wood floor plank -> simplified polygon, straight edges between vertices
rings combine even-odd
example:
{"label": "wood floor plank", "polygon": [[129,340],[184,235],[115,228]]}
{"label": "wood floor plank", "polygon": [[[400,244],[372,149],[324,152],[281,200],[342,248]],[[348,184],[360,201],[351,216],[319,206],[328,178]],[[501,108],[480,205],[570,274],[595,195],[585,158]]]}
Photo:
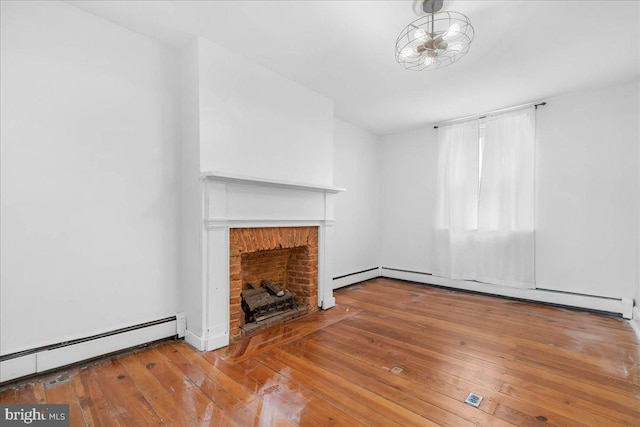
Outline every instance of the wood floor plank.
{"label": "wood floor plank", "polygon": [[597,411],[604,415],[610,414],[627,416],[633,419],[640,419],[640,403],[633,399],[596,387],[577,381],[573,381],[550,374],[541,369],[529,370],[521,365],[516,368],[510,369],[503,379],[508,383],[548,393],[553,392],[558,399],[562,396],[569,401],[588,402],[581,406],[594,404]]}
{"label": "wood floor plank", "polygon": [[297,423],[306,424],[315,423],[320,426],[335,423],[341,425],[360,426],[364,424],[346,412],[317,396],[309,390],[274,370],[256,361],[244,361],[244,373],[262,384],[264,389],[269,391],[264,396],[265,402],[275,400],[283,403],[288,409],[288,418]]}
{"label": "wood floor plank", "polygon": [[[557,337],[564,338],[553,331],[545,325],[532,322],[523,316],[513,315],[508,311],[501,311],[493,308],[467,311],[460,308],[456,300],[456,311],[445,317],[437,306],[431,308],[437,301],[437,297],[429,296],[428,304],[426,300],[419,304],[398,302],[392,305],[385,302],[381,298],[385,294],[376,296],[374,292],[359,291],[358,302],[359,306],[378,312],[384,310],[397,316],[409,316],[412,320],[419,313],[419,320],[426,326],[433,328],[440,326],[446,330],[448,325],[463,327],[481,338],[494,340],[506,335],[526,337],[527,342],[536,341],[545,345],[552,344],[551,351],[561,351],[566,344],[571,344],[570,340],[565,339],[560,342]],[[587,338],[583,335],[579,343],[581,351]],[[503,322],[504,317],[509,315],[509,322]],[[488,314],[487,311],[496,311],[496,314]],[[619,319],[609,319],[613,321]],[[389,299],[393,298],[390,294]]]}
{"label": "wood floor plank", "polygon": [[395,427],[400,426],[396,420],[378,412],[376,407],[367,406],[366,402],[362,402],[355,396],[348,394],[341,393],[340,389],[335,387],[330,382],[318,381],[316,376],[303,370],[294,369],[286,363],[281,361],[267,353],[262,353],[254,358],[270,368],[279,372],[293,380],[303,385],[334,405],[350,413],[355,417],[369,426],[380,427]]}
{"label": "wood floor plank", "polygon": [[[93,426],[97,424],[93,417],[92,413],[92,409],[90,400],[80,378],[80,373],[81,369],[75,371],[70,375],[70,379],[73,385],[73,388],[82,412],[83,418],[87,426]],[[89,367],[84,367],[85,370]]]}
{"label": "wood floor plank", "polygon": [[[146,351],[136,353],[138,367],[142,366],[150,372],[164,388],[165,393],[161,394],[157,402],[165,402],[170,399],[174,401],[180,410],[186,414],[191,425],[236,425],[222,409],[208,398],[205,393],[186,377],[155,348],[151,348]],[[157,411],[158,404],[153,405]],[[173,422],[164,421],[169,425]]]}
{"label": "wood floor plank", "polygon": [[[261,402],[254,403],[250,406],[264,408],[265,404],[272,405],[279,412],[285,415],[289,420],[306,425],[318,424],[323,425],[336,422],[342,425],[348,425],[359,426],[360,422],[339,408],[316,396],[310,391],[276,371],[254,361],[235,361],[231,363],[222,359],[216,361],[216,366],[227,374],[235,378],[242,377],[242,380],[252,384],[252,388],[259,387],[258,394],[261,398]],[[208,358],[217,357],[213,354],[208,354]]]}
{"label": "wood floor plank", "polygon": [[[521,338],[517,336],[508,336],[509,342],[516,346],[512,352],[514,357],[523,356],[518,354],[518,349],[528,352],[528,348],[534,347],[536,351],[530,351],[534,356],[543,345],[547,346],[545,353],[556,354],[555,360],[564,359],[571,360],[590,371],[600,372],[611,357],[611,346],[599,350],[597,357],[590,355],[595,353],[593,346],[587,346],[586,351],[577,352],[567,350],[551,343],[539,343],[530,341],[530,334],[522,330],[522,335],[528,338]],[[640,374],[637,368],[640,355],[634,356],[633,352],[628,351],[623,355],[623,350],[618,348],[619,354],[615,364],[608,364],[609,370],[608,375],[616,375],[622,379],[622,387],[633,388],[630,384],[637,383],[637,378]],[[433,320],[427,324],[419,324],[420,327],[429,328],[429,334],[434,339],[438,338],[446,327],[446,322],[438,329],[437,321]],[[506,339],[493,338],[481,330],[475,329],[472,333],[481,337],[494,347],[499,348],[500,342]],[[414,314],[408,315],[396,312],[395,315],[409,322]],[[464,337],[464,332],[456,328],[456,338]],[[465,339],[466,345],[473,345],[474,341],[469,338]],[[447,329],[455,329],[454,325]],[[632,375],[636,377],[628,381]],[[623,360],[622,364],[617,361]]]}
{"label": "wood floor plank", "polygon": [[583,399],[572,397],[568,397],[552,390],[547,390],[542,387],[530,385],[524,386],[519,386],[509,383],[505,383],[501,392],[524,402],[533,401],[540,405],[550,409],[567,417],[589,426],[598,427],[608,425],[627,425],[631,426],[640,420],[638,417],[634,417],[608,410],[606,407],[587,402]]}
{"label": "wood floor plank", "polygon": [[[347,395],[357,395],[358,399],[387,419],[395,420],[402,425],[413,425],[417,426],[426,425],[440,425],[435,422],[421,416],[397,403],[393,400],[390,400],[351,381],[350,377],[331,372],[321,366],[301,361],[300,358],[288,351],[277,349],[271,349],[268,354],[295,369],[313,373],[316,381],[332,385],[340,394]],[[459,426],[472,425],[459,418]]]}
{"label": "wood floor plank", "polygon": [[[617,380],[613,379],[609,376],[607,376],[607,381],[611,383],[621,382],[626,388],[632,389],[633,394],[638,387],[633,384],[637,384],[637,380],[634,379],[638,376],[634,373],[633,368],[631,368],[631,372],[626,379],[621,380]],[[360,322],[359,327],[364,327],[363,331],[366,330],[372,331],[376,330],[376,327],[371,325],[369,321],[364,323]],[[583,371],[576,369],[576,372],[580,375],[576,378],[581,381],[586,381],[585,376]],[[412,342],[409,340],[413,340],[413,336],[407,335],[406,334],[407,338],[400,338],[401,341],[406,342]],[[597,367],[591,364],[590,369],[595,370],[603,370],[606,365],[601,366],[603,367]],[[545,353],[541,351],[543,349],[538,347],[538,354],[541,356],[537,359],[541,359]],[[427,333],[429,336],[429,338],[432,342],[435,338],[433,337],[430,329]],[[354,320],[348,323],[358,325],[359,319],[352,319]],[[451,344],[455,344],[453,342],[446,347],[450,349],[457,348]],[[576,355],[575,359],[578,364],[579,362],[580,355]],[[507,367],[513,366],[506,362],[502,366]],[[618,364],[621,360],[625,364],[625,360],[621,358],[622,359],[616,359]],[[419,341],[414,340],[414,343],[416,343],[420,346]],[[499,359],[495,361],[497,363],[501,361]],[[486,354],[482,357],[486,359]],[[439,345],[445,345],[448,343],[440,344]],[[535,354],[532,354],[532,357],[535,357]],[[615,357],[611,360],[616,360]],[[537,361],[540,362],[540,360]],[[554,367],[557,368],[557,366]]]}
{"label": "wood floor plank", "polygon": [[17,392],[15,388],[9,388],[2,391],[0,391],[0,404],[15,404],[16,402],[16,392]]}
{"label": "wood floor plank", "polygon": [[[584,392],[584,390],[582,390],[578,392],[580,393],[578,394],[583,394]],[[362,331],[369,329],[365,324],[365,329]],[[531,377],[530,376],[529,380],[533,380],[535,378]],[[539,351],[541,351],[544,349],[542,348],[538,348]],[[555,383],[554,386],[559,386],[559,384],[557,383]],[[630,382],[633,383],[633,382],[634,381]],[[397,342],[396,344],[398,344]],[[541,352],[540,354],[542,354]],[[536,378],[538,378],[537,376]],[[606,400],[605,402],[607,402]]]}
{"label": "wood floor plank", "polygon": [[343,320],[357,314],[357,311],[352,311],[348,310],[344,307],[339,306],[331,310],[316,313],[312,316],[308,316],[296,319],[295,322],[287,322],[283,324],[274,326],[262,332],[241,339],[220,350],[214,351],[218,357],[232,361],[241,361],[249,358],[256,354],[281,345],[287,342],[299,339],[317,330]]}
{"label": "wood floor plank", "polygon": [[[183,342],[168,342],[15,384],[0,386],[0,403],[69,403],[72,426],[149,425],[180,426],[365,426],[382,427],[415,426],[623,426],[640,427],[640,342],[627,322],[615,317],[394,280],[379,278],[335,291],[336,307],[279,325],[212,352],[199,352]],[[462,402],[470,391],[484,396],[478,409]]]}
{"label": "wood floor plank", "polygon": [[205,353],[201,353],[182,343],[175,343],[170,346],[176,350],[192,364],[214,380],[229,393],[245,405],[255,400],[260,398],[256,391],[249,389],[226,374],[216,367],[216,363],[219,359],[213,356],[213,363],[203,357]]}
{"label": "wood floor plank", "polygon": [[[335,372],[349,371],[351,378],[363,387],[389,399],[393,399],[399,402],[402,406],[436,422],[440,425],[463,425],[466,421],[475,425],[487,425],[491,423],[496,426],[514,426],[511,424],[494,419],[484,411],[475,409],[464,403],[467,393],[455,399],[426,387],[414,378],[410,379],[395,373],[390,370],[378,369],[351,355],[347,356],[339,350],[330,349],[325,346],[306,341],[292,343],[283,349],[291,348],[290,353],[298,354],[314,363],[321,358],[323,366]],[[488,401],[483,403],[489,407],[494,406]],[[414,372],[407,372],[410,377]]]}
{"label": "wood floor plank", "polygon": [[579,378],[583,381],[632,397],[637,395],[640,376],[635,368],[625,379],[611,374],[610,369],[611,363],[621,363],[618,361],[609,360],[600,367],[586,363],[581,361],[579,357],[571,358],[557,355],[550,353],[542,354],[538,351],[532,350],[527,348],[519,347],[517,352],[519,360],[527,361],[527,362],[544,366],[546,369],[559,372],[562,375],[566,375],[575,378]]}
{"label": "wood floor plank", "polygon": [[15,390],[15,404],[29,404],[42,403],[43,396],[39,386],[40,381],[34,381],[34,382],[22,385]]}
{"label": "wood floor plank", "polygon": [[366,321],[376,323],[386,327],[387,325],[424,335],[428,334],[430,341],[439,340],[442,345],[450,346],[465,345],[467,350],[476,352],[478,356],[486,354],[487,360],[493,360],[497,358],[501,360],[509,359],[511,360],[515,357],[512,353],[516,346],[514,342],[502,340],[489,334],[483,330],[475,330],[467,323],[450,321],[442,319],[426,319],[422,316],[419,316],[403,307],[381,307],[375,304],[363,303],[367,310],[363,316],[358,316],[354,321],[366,317]]}
{"label": "wood floor plank", "polygon": [[54,384],[46,388],[47,403],[58,404],[69,404],[69,426],[74,427],[87,426],[81,406],[76,394],[75,387],[70,377],[65,380]]}
{"label": "wood floor plank", "polygon": [[[253,399],[247,399],[247,393],[241,392],[241,398],[237,396],[238,385],[203,359],[194,354],[194,351],[183,344],[159,347],[158,350],[183,372],[196,386],[200,387],[205,394],[225,411],[234,422],[241,426],[259,426],[264,422],[262,410],[257,413],[246,403],[261,399],[257,397]],[[275,411],[270,411],[268,418],[269,422],[279,425],[295,425]]]}
{"label": "wood floor plank", "polygon": [[141,364],[136,354],[132,354],[119,359],[120,361],[134,381],[140,391],[150,403],[166,425],[188,426],[193,423],[193,419],[181,406],[177,400],[173,398],[171,391],[174,386],[170,383],[164,384],[154,376],[150,369]]}
{"label": "wood floor plank", "polygon": [[84,412],[89,414],[89,418],[97,425],[112,425],[114,418],[118,413],[118,408],[113,407],[111,403],[104,394],[98,383],[99,378],[94,366],[79,370],[78,381],[80,383],[84,398],[80,402]]}
{"label": "wood floor plank", "polygon": [[98,385],[109,402],[111,407],[115,408],[117,413],[113,417],[119,424],[126,425],[136,424],[143,426],[161,426],[164,424],[153,408],[143,395],[127,372],[123,365],[117,359],[113,359],[95,366],[94,372],[99,378]]}
{"label": "wood floor plank", "polygon": [[389,372],[398,377],[409,381],[417,391],[416,395],[420,397],[422,393],[439,394],[455,400],[457,402],[463,402],[471,391],[484,397],[482,404],[479,409],[489,414],[493,414],[496,405],[491,399],[492,394],[499,392],[502,386],[502,382],[496,385],[488,384],[481,381],[474,382],[469,380],[464,373],[456,372],[444,372],[440,364],[425,364],[426,358],[413,357],[410,352],[403,349],[399,349],[397,345],[388,345],[382,342],[380,337],[371,337],[369,343],[375,345],[376,353],[362,351],[362,338],[355,333],[345,336],[344,329],[338,334],[328,330],[324,330],[315,334],[309,339],[310,343],[334,352],[347,354],[362,364],[367,364],[377,370],[385,373]]}
{"label": "wood floor plank", "polygon": [[[434,305],[439,306],[446,305],[454,309],[456,314],[461,314],[460,319],[471,317],[478,321],[498,314],[494,324],[502,327],[516,323],[522,327],[529,326],[535,328],[542,327],[547,324],[561,321],[564,326],[580,329],[588,334],[589,330],[585,328],[585,322],[589,323],[589,329],[596,328],[597,332],[593,337],[600,337],[604,334],[611,336],[627,336],[628,326],[622,319],[588,312],[548,306],[501,298],[433,287],[402,283],[385,279],[380,280],[356,291],[360,294],[370,295],[376,301],[386,294],[395,295],[397,300],[398,293],[404,294],[408,298],[400,298],[400,303],[406,305],[413,305],[424,312]],[[500,322],[505,316],[509,317],[509,322]],[[626,345],[623,340],[620,345]],[[359,295],[359,299],[366,300]],[[417,295],[423,299],[416,299]]]}
{"label": "wood floor plank", "polygon": [[169,346],[162,346],[157,349],[162,354],[185,375],[185,379],[201,389],[206,396],[217,405],[233,420],[240,425],[252,425],[256,415],[241,402],[229,393],[195,365],[191,363],[176,349]]}
{"label": "wood floor plank", "polygon": [[496,409],[495,416],[500,419],[521,427],[534,427],[553,426],[562,427],[548,422],[547,416],[539,415],[535,417],[524,413],[505,405],[499,404]]}
{"label": "wood floor plank", "polygon": [[[406,345],[430,350],[435,358],[441,359],[446,358],[452,363],[456,363],[460,360],[468,361],[471,365],[475,365],[479,368],[498,373],[504,373],[508,367],[506,363],[510,357],[503,357],[471,348],[465,340],[452,339],[442,342],[436,337],[431,336],[428,332],[424,332],[384,321],[384,319],[377,319],[363,316],[345,321],[345,325],[351,326],[364,332],[369,332]],[[442,348],[447,348],[446,352],[442,352]],[[482,343],[479,348],[484,349]],[[457,338],[453,332],[452,337]]]}

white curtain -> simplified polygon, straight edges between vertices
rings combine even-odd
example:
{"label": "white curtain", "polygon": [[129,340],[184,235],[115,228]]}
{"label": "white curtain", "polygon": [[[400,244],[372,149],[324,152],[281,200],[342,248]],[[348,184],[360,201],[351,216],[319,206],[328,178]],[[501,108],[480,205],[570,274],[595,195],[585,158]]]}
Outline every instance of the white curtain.
{"label": "white curtain", "polygon": [[438,128],[439,157],[436,238],[436,252],[434,274],[454,279],[473,280],[489,283],[534,289],[534,178],[535,112],[532,108],[489,117],[482,125],[477,120],[444,126]]}
{"label": "white curtain", "polygon": [[479,156],[478,144],[479,134],[478,120],[474,121],[438,127],[439,156],[438,163],[438,194],[436,218],[435,243],[436,254],[434,274],[455,279],[472,279],[474,275],[473,259],[475,251],[474,232],[477,228]]}

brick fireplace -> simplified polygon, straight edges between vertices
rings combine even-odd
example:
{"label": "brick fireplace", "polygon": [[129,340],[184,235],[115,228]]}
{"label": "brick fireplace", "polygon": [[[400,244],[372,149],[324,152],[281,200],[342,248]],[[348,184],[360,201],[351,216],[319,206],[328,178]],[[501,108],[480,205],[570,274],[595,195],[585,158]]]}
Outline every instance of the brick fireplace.
{"label": "brick fireplace", "polygon": [[333,246],[333,216],[334,196],[345,189],[327,186],[234,176],[217,173],[204,173],[201,177],[201,209],[188,211],[183,216],[196,226],[200,220],[198,234],[184,236],[185,271],[184,298],[186,321],[185,341],[198,349],[207,351],[223,347],[240,335],[240,327],[244,321],[241,305],[240,294],[247,282],[258,279],[284,283],[288,290],[295,293],[300,306],[308,305],[310,311],[334,307],[332,266]]}
{"label": "brick fireplace", "polygon": [[248,289],[248,282],[259,283],[263,280],[269,280],[296,294],[296,302],[299,307],[308,307],[310,313],[317,310],[318,248],[318,227],[261,227],[259,228],[233,228],[229,230],[229,243],[230,325],[229,329],[230,341],[238,338],[241,334],[240,327],[244,325],[244,313],[240,305],[242,291]]}

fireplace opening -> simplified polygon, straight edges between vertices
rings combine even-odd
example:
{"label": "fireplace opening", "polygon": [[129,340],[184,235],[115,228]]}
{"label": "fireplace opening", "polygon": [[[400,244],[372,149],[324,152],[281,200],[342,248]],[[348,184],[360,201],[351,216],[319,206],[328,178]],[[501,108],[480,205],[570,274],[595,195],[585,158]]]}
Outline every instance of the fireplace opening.
{"label": "fireplace opening", "polygon": [[309,306],[299,306],[295,299],[295,293],[288,290],[283,290],[279,285],[271,283],[269,280],[263,280],[259,286],[252,282],[248,284],[255,287],[244,290],[241,295],[242,301],[241,306],[244,313],[244,324],[239,328],[242,336],[249,335],[256,332],[261,331],[271,326],[291,320],[309,313]]}
{"label": "fireplace opening", "polygon": [[283,290],[282,284],[275,284],[268,280],[262,280],[259,286],[253,282],[248,283],[250,288],[243,291],[241,295],[242,299],[241,306],[245,314],[245,325],[251,323],[256,323],[279,316],[286,315],[296,310],[299,307],[295,301],[295,294],[287,290]]}
{"label": "fireplace opening", "polygon": [[309,309],[309,302],[304,298],[306,291],[304,286],[309,280],[305,277],[308,273],[306,264],[308,247],[300,247],[250,252],[241,255],[241,275],[243,283],[243,290],[241,294],[241,307],[244,313],[244,325],[240,326],[241,333],[245,335],[264,329],[268,326],[290,320],[308,313]]}
{"label": "fireplace opening", "polygon": [[230,339],[234,339],[263,330],[275,324],[279,324],[317,310],[317,227],[267,227],[230,229]]}

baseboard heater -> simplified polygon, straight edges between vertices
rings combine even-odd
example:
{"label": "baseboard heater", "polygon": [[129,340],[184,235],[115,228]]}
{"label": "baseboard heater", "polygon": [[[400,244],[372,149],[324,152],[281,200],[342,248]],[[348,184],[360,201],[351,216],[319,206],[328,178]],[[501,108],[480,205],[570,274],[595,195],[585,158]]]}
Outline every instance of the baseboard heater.
{"label": "baseboard heater", "polygon": [[632,319],[633,299],[629,298],[614,298],[572,293],[538,288],[534,289],[527,289],[496,285],[480,282],[450,279],[433,275],[429,273],[418,272],[385,267],[381,267],[381,276],[421,283],[499,296],[560,306],[579,308],[596,311],[621,315],[624,319]]}
{"label": "baseboard heater", "polygon": [[49,345],[0,356],[0,384],[30,375],[37,374],[126,349],[163,339],[173,337],[183,337],[186,329],[186,321],[184,313],[178,313],[177,315],[82,338]]}
{"label": "baseboard heater", "polygon": [[380,268],[378,267],[371,268],[352,273],[341,275],[333,278],[333,288],[335,289],[356,283],[371,279],[376,277],[380,277]]}

